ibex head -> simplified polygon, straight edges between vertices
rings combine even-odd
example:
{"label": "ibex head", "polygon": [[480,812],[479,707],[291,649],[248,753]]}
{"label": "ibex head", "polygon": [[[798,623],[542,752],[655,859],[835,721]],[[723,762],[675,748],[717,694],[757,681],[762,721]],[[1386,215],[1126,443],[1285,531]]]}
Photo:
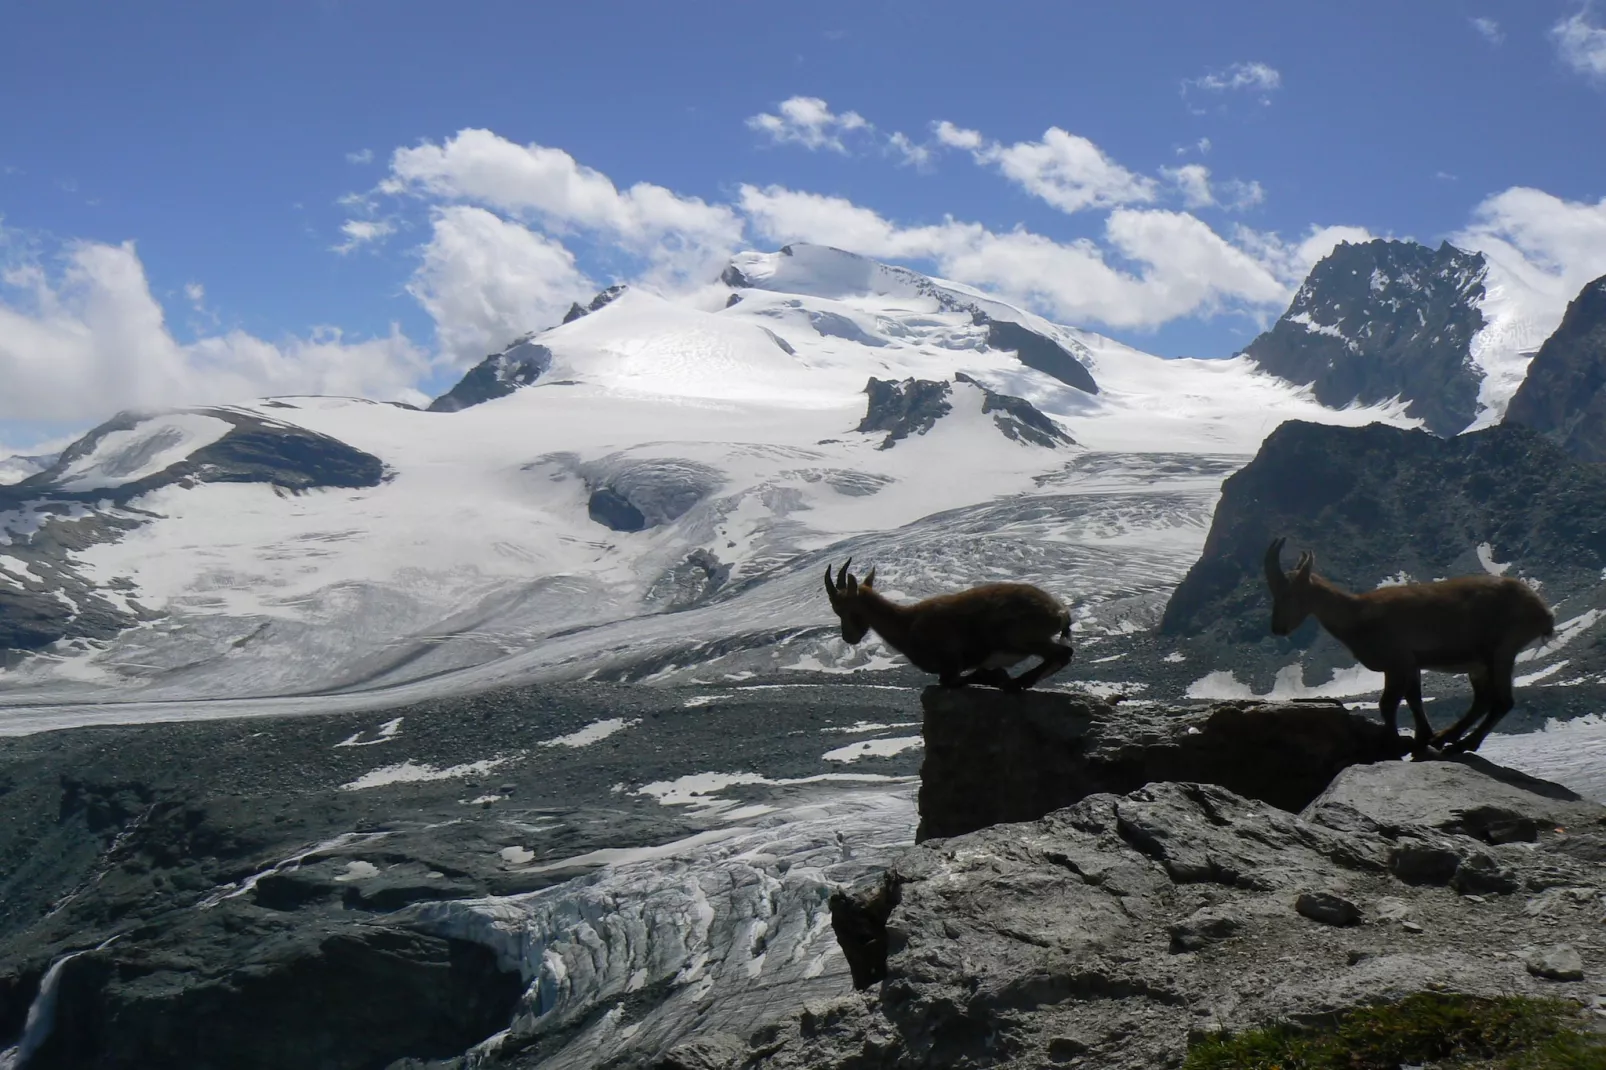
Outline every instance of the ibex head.
{"label": "ibex head", "polygon": [[1274,635],[1286,636],[1301,625],[1310,613],[1311,571],[1315,556],[1309,551],[1302,552],[1292,573],[1284,574],[1280,564],[1280,554],[1286,539],[1278,538],[1271,543],[1265,557],[1266,576],[1273,600],[1271,630]]}
{"label": "ibex head", "polygon": [[832,608],[840,618],[842,639],[849,644],[858,644],[871,628],[860,607],[860,593],[872,590],[876,569],[871,569],[862,582],[847,572],[851,558],[839,569],[834,581],[830,566],[825,570],[825,585]]}

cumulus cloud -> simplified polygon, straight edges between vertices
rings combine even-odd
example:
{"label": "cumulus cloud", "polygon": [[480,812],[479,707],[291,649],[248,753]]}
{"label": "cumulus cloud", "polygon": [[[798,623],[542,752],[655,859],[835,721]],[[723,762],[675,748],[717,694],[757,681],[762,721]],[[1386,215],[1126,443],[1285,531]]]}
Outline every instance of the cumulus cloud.
{"label": "cumulus cloud", "polygon": [[346,153],[346,160],[350,163],[356,165],[364,165],[373,162],[374,155],[371,149],[366,148],[356,151]]}
{"label": "cumulus cloud", "polygon": [[795,96],[782,102],[777,109],[780,114],[760,113],[746,120],[749,127],[767,135],[774,144],[796,143],[812,150],[827,149],[845,154],[847,150],[841,135],[854,131],[867,129],[870,125],[863,117],[853,111],[837,114],[831,111],[826,101],[817,97]]}
{"label": "cumulus cloud", "polygon": [[900,163],[914,166],[918,169],[923,169],[930,164],[933,154],[929,147],[917,144],[901,132],[895,132],[888,137],[888,146],[893,155],[899,158]]}
{"label": "cumulus cloud", "polygon": [[458,366],[470,364],[505,346],[514,338],[533,329],[556,324],[572,300],[589,295],[599,288],[577,268],[574,256],[560,242],[477,206],[447,205],[434,212],[431,241],[422,249],[422,261],[407,289],[435,321],[438,346],[445,361]]}
{"label": "cumulus cloud", "polygon": [[1175,168],[1162,168],[1161,173],[1180,190],[1183,196],[1185,206],[1191,209],[1212,206],[1217,202],[1211,190],[1209,169],[1201,164],[1189,164]]}
{"label": "cumulus cloud", "polygon": [[120,409],[241,401],[267,394],[319,393],[417,401],[424,399],[413,387],[428,366],[426,358],[394,328],[388,337],[348,342],[336,328],[319,328],[305,336],[270,342],[237,330],[205,336],[185,345],[174,340],[133,245],[81,242],[70,246],[56,271],[35,258],[13,263],[0,277],[0,382],[0,419],[97,422]]}
{"label": "cumulus cloud", "polygon": [[387,194],[413,194],[441,201],[470,203],[538,224],[555,233],[590,232],[650,261],[657,279],[666,282],[699,279],[724,260],[741,239],[742,222],[728,206],[713,204],[642,181],[622,191],[604,174],[578,163],[567,151],[535,144],[519,145],[484,129],[466,129],[441,144],[427,142],[393,152],[390,177],[379,188]]}
{"label": "cumulus cloud", "polygon": [[1594,203],[1569,201],[1533,188],[1515,187],[1485,199],[1474,211],[1471,223],[1449,239],[1459,247],[1481,251],[1530,292],[1529,309],[1537,323],[1558,323],[1567,303],[1589,282],[1606,274],[1606,198]]}
{"label": "cumulus cloud", "polygon": [[1606,29],[1592,24],[1586,8],[1555,24],[1549,33],[1561,59],[1576,72],[1598,82],[1606,82]]}
{"label": "cumulus cloud", "polygon": [[1048,313],[1077,322],[1096,322],[1115,327],[1153,327],[1178,316],[1208,312],[1236,303],[1271,307],[1287,300],[1289,286],[1250,254],[1226,241],[1200,220],[1186,213],[1122,208],[1111,213],[1103,233],[1110,252],[1135,264],[1131,270],[1110,263],[1099,244],[1086,239],[1063,243],[1023,230],[997,234],[978,224],[948,218],[938,224],[904,227],[846,199],[786,189],[743,185],[738,200],[757,231],[776,242],[803,240],[840,246],[872,256],[933,261],[943,275],[1024,299]]}
{"label": "cumulus cloud", "polygon": [[979,133],[942,120],[934,128],[939,144],[969,152],[978,164],[991,165],[1024,190],[1067,213],[1156,200],[1157,184],[1153,179],[1131,172],[1112,160],[1091,140],[1051,126],[1040,140],[1005,145],[985,138]]}
{"label": "cumulus cloud", "polygon": [[1499,23],[1495,19],[1484,17],[1474,17],[1469,20],[1471,27],[1490,44],[1497,46],[1503,43],[1505,39],[1505,34]]}

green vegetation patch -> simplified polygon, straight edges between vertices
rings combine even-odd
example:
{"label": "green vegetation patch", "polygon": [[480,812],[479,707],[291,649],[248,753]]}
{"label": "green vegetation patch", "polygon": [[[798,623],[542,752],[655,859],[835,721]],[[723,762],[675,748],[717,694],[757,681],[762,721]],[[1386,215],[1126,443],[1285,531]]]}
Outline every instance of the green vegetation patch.
{"label": "green vegetation patch", "polygon": [[1396,1070],[1403,1066],[1505,1070],[1606,1070],[1606,1038],[1587,1030],[1576,1005],[1567,1001],[1513,996],[1492,999],[1453,994],[1418,993],[1395,1004],[1348,1011],[1328,1028],[1304,1029],[1283,1025],[1203,1040],[1190,1048],[1183,1070]]}

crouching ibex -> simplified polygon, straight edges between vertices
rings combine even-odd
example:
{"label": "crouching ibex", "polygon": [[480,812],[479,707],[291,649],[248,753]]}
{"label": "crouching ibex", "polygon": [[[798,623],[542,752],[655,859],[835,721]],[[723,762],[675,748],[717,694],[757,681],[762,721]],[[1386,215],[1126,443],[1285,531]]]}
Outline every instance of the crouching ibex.
{"label": "crouching ibex", "polygon": [[[831,606],[841,620],[841,634],[846,643],[858,644],[872,628],[885,642],[923,671],[937,674],[943,686],[963,686],[972,682],[1014,690],[1028,688],[1048,674],[1059,671],[1072,660],[1073,648],[1068,641],[1071,613],[1051,595],[1035,586],[1019,583],[992,583],[906,605],[894,604],[874,590],[874,567],[861,582],[847,572],[851,558],[832,579],[830,566],[826,568],[825,583]],[[1013,678],[1007,669],[1037,655],[1043,662]]]}
{"label": "crouching ibex", "polygon": [[[1314,554],[1303,552],[1293,573],[1282,572],[1279,555],[1285,540],[1277,538],[1268,549],[1264,567],[1273,598],[1271,632],[1280,636],[1289,634],[1311,614],[1367,668],[1385,674],[1380,709],[1387,729],[1397,732],[1397,709],[1402,696],[1412,711],[1416,730],[1413,752],[1422,757],[1435,744],[1453,752],[1477,749],[1491,729],[1514,706],[1513,675],[1517,654],[1535,640],[1550,638],[1554,629],[1554,615],[1532,589],[1517,579],[1478,574],[1433,582],[1384,587],[1360,594],[1348,593],[1313,573]],[[1468,675],[1474,691],[1472,706],[1460,720],[1434,737],[1423,708],[1420,678],[1422,668]],[[1469,736],[1466,731],[1481,714],[1484,719]]]}

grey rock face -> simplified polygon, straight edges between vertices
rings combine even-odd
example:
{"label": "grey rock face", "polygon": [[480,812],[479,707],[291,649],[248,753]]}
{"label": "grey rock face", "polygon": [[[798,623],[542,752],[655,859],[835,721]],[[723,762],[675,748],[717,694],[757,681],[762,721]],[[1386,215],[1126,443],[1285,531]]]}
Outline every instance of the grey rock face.
{"label": "grey rock face", "polygon": [[[1273,537],[1288,537],[1288,568],[1296,549],[1316,551],[1316,572],[1352,591],[1367,591],[1400,574],[1418,581],[1484,571],[1480,552],[1509,567],[1505,574],[1539,581],[1560,622],[1596,607],[1606,548],[1606,470],[1576,460],[1534,431],[1514,426],[1495,427],[1449,439],[1380,425],[1342,429],[1289,420],[1269,435],[1254,460],[1225,481],[1203,552],[1169,599],[1159,630],[1188,649],[1190,661],[1230,668],[1260,691],[1270,688],[1279,669],[1303,658],[1305,683],[1322,684],[1336,668],[1352,666],[1356,659],[1311,618],[1285,639],[1270,635],[1270,602],[1262,563]],[[1567,653],[1576,672],[1606,667],[1605,652],[1579,644]]]}
{"label": "grey rock face", "polygon": [[1606,355],[1606,276],[1587,285],[1569,305],[1560,325],[1530,362],[1524,381],[1508,405],[1504,421],[1540,430],[1576,457],[1594,463],[1606,462]]}
{"label": "grey rock face", "polygon": [[1036,819],[1095,793],[1124,793],[1156,781],[1183,779],[1217,784],[1294,812],[1311,802],[1346,767],[1396,757],[1405,750],[1399,739],[1390,740],[1378,721],[1334,706],[1242,704],[1166,709],[1111,705],[1086,697],[1049,692],[1005,693],[982,689],[949,689],[931,685],[923,693],[925,752],[919,801],[921,818],[918,840],[959,835],[998,824]]}
{"label": "grey rock face", "polygon": [[731,574],[731,566],[723,562],[711,551],[701,548],[689,554],[682,562],[667,570],[648,589],[645,599],[649,603],[662,605],[666,608],[677,609],[696,604],[708,598],[723,587]]}
{"label": "grey rock face", "polygon": [[885,431],[887,435],[878,449],[891,449],[896,442],[913,434],[924,434],[953,409],[950,401],[951,389],[948,383],[909,378],[901,381],[883,380],[871,377],[865,389],[868,399],[868,413],[855,430],[864,433]]}
{"label": "grey rock face", "polygon": [[[1596,962],[1596,911],[1574,908],[1548,921],[1528,914],[1524,894],[1560,864],[1580,886],[1599,890],[1606,867],[1567,862],[1552,833],[1532,847],[1492,846],[1455,833],[1442,837],[1457,853],[1491,852],[1518,877],[1514,890],[1473,901],[1437,887],[1405,884],[1386,868],[1393,839],[1381,831],[1327,825],[1328,808],[1307,820],[1208,784],[1158,783],[1123,795],[1099,794],[1033,822],[1001,826],[914,847],[889,874],[899,893],[885,926],[888,955],[878,993],[813,1014],[809,1024],[752,1038],[746,1066],[757,1065],[760,1039],[780,1046],[764,1050],[765,1067],[858,1067],[1041,1066],[1072,1056],[1101,1067],[1177,1066],[1193,1034],[1309,1018],[1433,988],[1479,995],[1570,994]],[[1475,810],[1483,773],[1449,788],[1451,808]],[[1403,786],[1429,765],[1386,763]],[[1429,838],[1435,830],[1401,825],[1397,835]],[[1539,813],[1553,801],[1538,795],[1523,811]]]}
{"label": "grey rock face", "polygon": [[1356,401],[1369,404],[1398,396],[1408,400],[1407,414],[1421,418],[1435,434],[1454,435],[1475,419],[1481,374],[1470,360],[1470,343],[1484,322],[1480,309],[1487,267],[1483,254],[1463,252],[1445,243],[1435,251],[1417,243],[1381,240],[1357,244],[1342,243],[1314,267],[1278,324],[1251,343],[1244,353],[1269,372],[1295,383],[1312,385],[1321,404],[1338,408]]}
{"label": "grey rock face", "polygon": [[437,412],[456,412],[512,393],[519,388],[534,383],[551,366],[552,354],[549,348],[533,341],[533,334],[517,340],[504,351],[488,356],[468,372],[448,391],[430,403],[427,410]]}
{"label": "grey rock face", "polygon": [[1017,323],[997,320],[977,310],[973,315],[973,323],[987,328],[987,344],[990,348],[1015,352],[1021,363],[1051,376],[1067,384],[1090,394],[1096,394],[1100,391],[1090,371],[1075,356],[1054,340],[1039,334]]}

